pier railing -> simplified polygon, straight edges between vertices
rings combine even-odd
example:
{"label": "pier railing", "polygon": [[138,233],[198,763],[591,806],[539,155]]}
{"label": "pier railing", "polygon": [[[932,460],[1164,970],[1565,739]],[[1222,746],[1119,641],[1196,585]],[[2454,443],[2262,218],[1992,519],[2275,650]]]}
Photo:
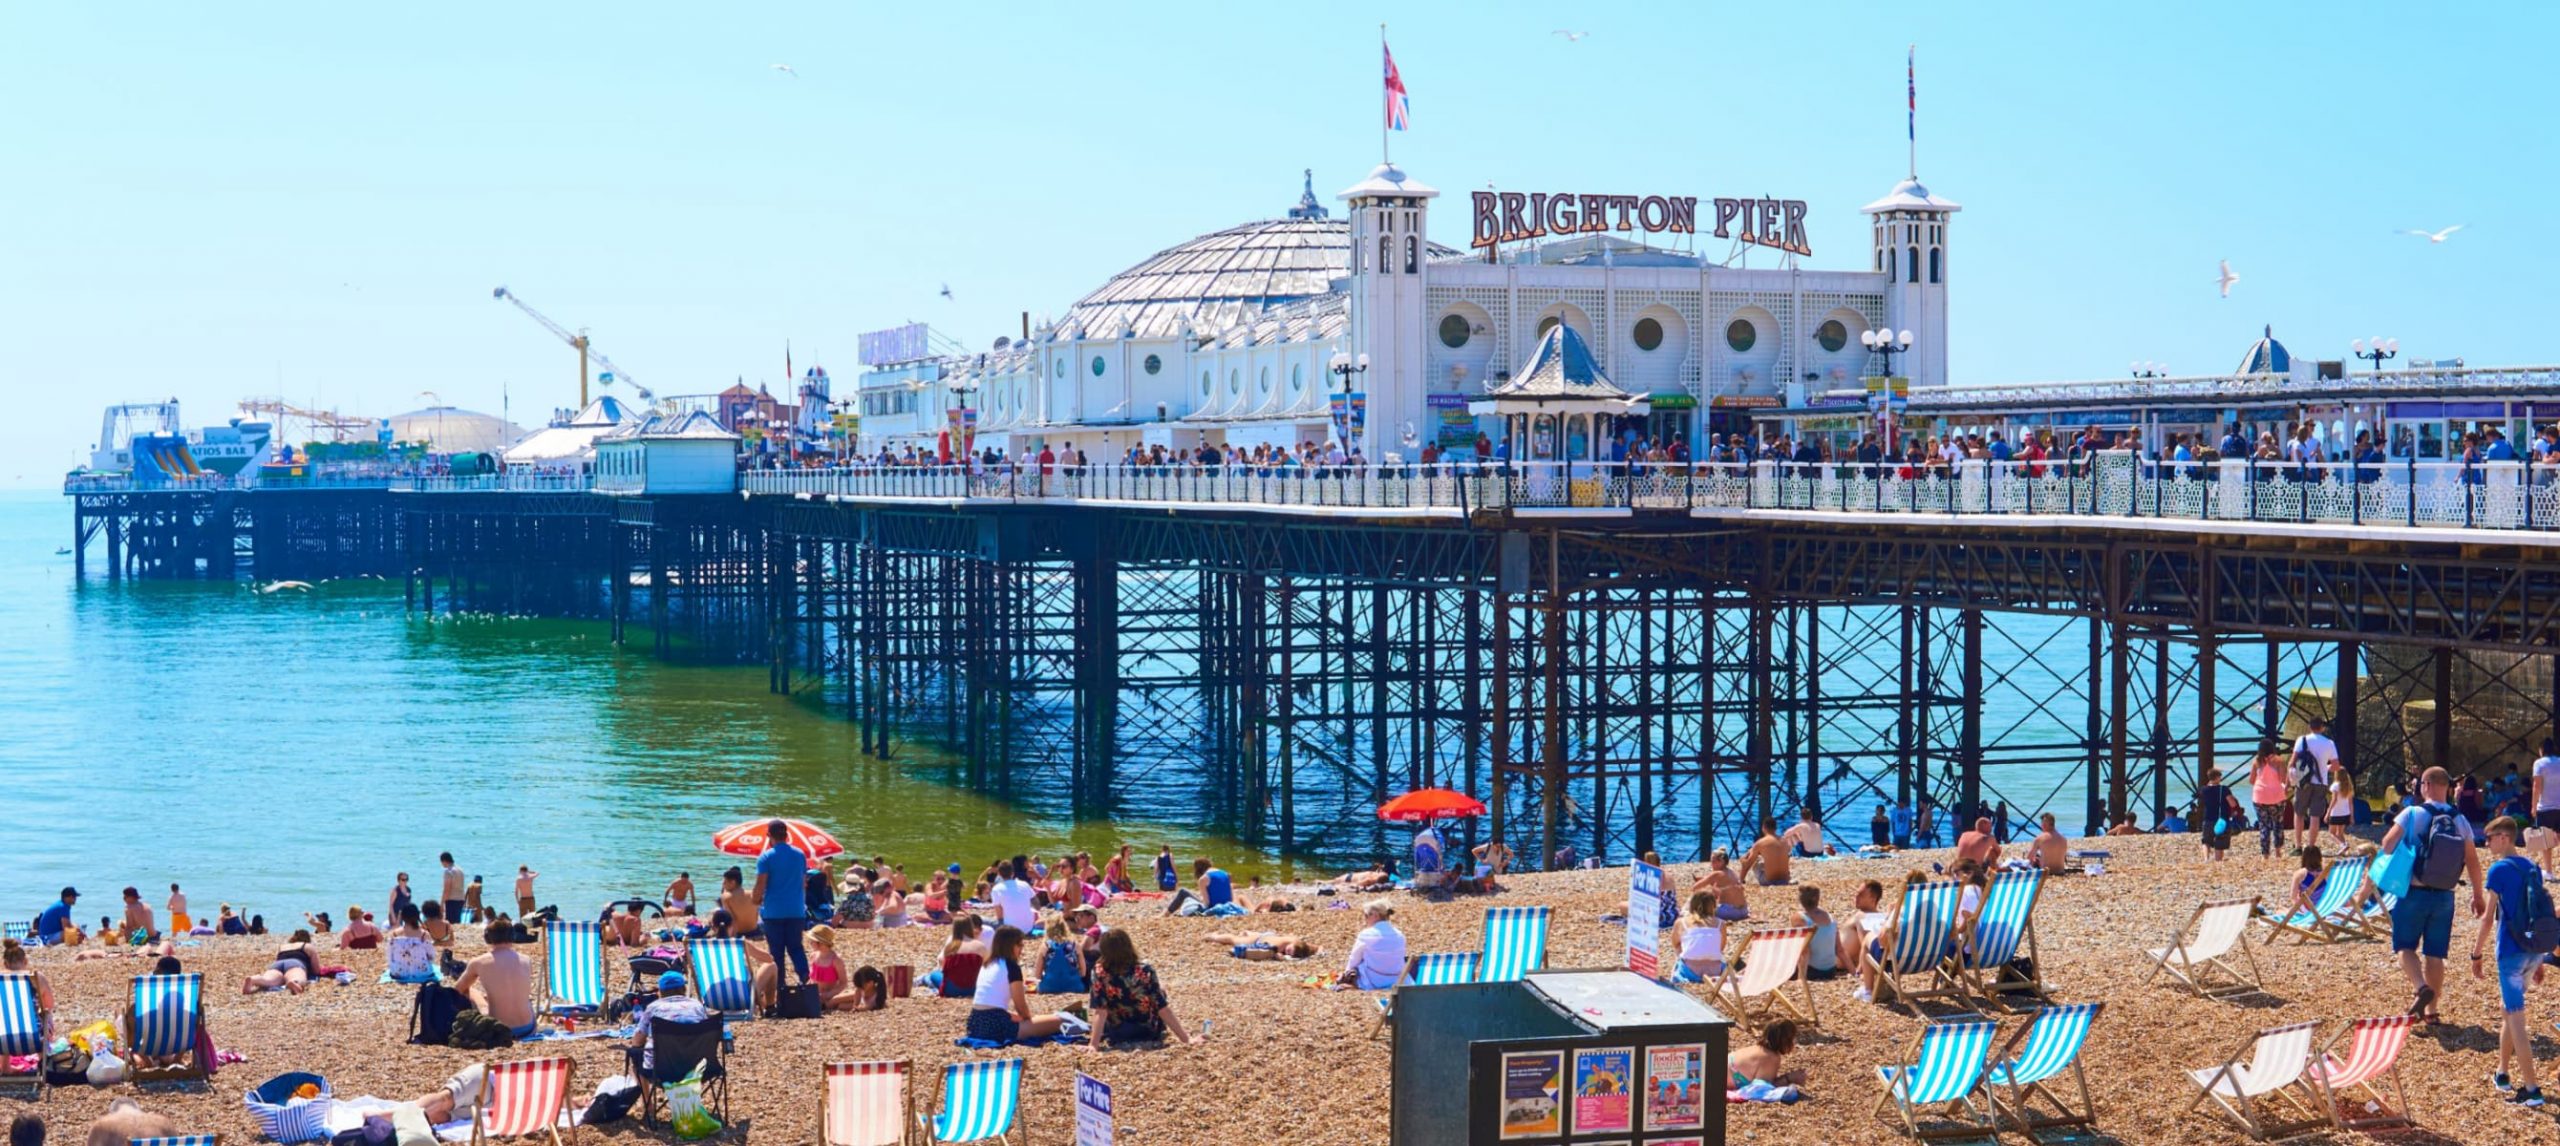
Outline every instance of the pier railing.
{"label": "pier railing", "polygon": [[1172,505],[1455,512],[1483,509],[1607,514],[1668,510],[1708,515],[1759,510],[1904,515],[2039,516],[2560,531],[2560,466],[2522,461],[2468,463],[2397,460],[2375,462],[2163,461],[2112,451],[2071,459],[1912,466],[1899,463],[1500,463],[1371,466],[1133,465],[1026,467],[900,466],[748,471],[741,480],[747,493],[859,500],[1140,503]]}
{"label": "pier railing", "polygon": [[451,475],[429,475],[394,479],[389,488],[404,491],[434,493],[467,492],[586,492],[594,487],[593,476],[583,473],[562,473],[527,471],[511,471],[503,473],[461,476]]}

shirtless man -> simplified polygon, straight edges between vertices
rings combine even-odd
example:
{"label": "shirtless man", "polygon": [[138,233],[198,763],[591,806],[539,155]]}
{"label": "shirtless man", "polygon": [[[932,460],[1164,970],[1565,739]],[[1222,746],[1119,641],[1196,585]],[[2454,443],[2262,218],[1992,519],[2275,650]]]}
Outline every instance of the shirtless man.
{"label": "shirtless man", "polygon": [[1773,817],[1763,817],[1761,821],[1761,835],[1747,853],[1741,868],[1741,878],[1751,879],[1756,871],[1760,886],[1782,886],[1790,883],[1790,849],[1786,840],[1779,835]]}
{"label": "shirtless man", "polygon": [[2000,843],[1994,833],[1992,819],[1986,816],[1977,818],[1973,830],[1964,833],[1957,842],[1957,856],[1959,860],[1971,860],[1986,868],[1997,867],[2001,851]]}
{"label": "shirtless man", "polygon": [[491,950],[469,961],[454,987],[468,996],[483,1013],[509,1027],[518,1040],[531,1036],[536,1026],[532,1000],[533,964],[517,951],[518,933],[514,923],[493,922],[484,928],[484,937]]}
{"label": "shirtless man", "polygon": [[535,910],[535,881],[539,876],[526,865],[520,865],[514,884],[518,916],[530,916]]}
{"label": "shirtless man", "polygon": [[1245,932],[1227,933],[1213,932],[1202,936],[1203,940],[1213,945],[1229,947],[1231,957],[1254,961],[1300,960],[1312,957],[1320,952],[1320,948],[1300,936],[1269,932]]}
{"label": "shirtless man", "polygon": [[174,1136],[178,1133],[176,1125],[169,1117],[145,1111],[137,1101],[130,1097],[117,1097],[108,1104],[106,1112],[92,1123],[86,1139],[88,1146],[126,1146],[131,1140]]}
{"label": "shirtless man", "polygon": [[619,946],[633,948],[642,946],[644,942],[643,922],[639,912],[639,905],[636,901],[624,904],[624,910],[611,918],[611,927],[614,943]]}
{"label": "shirtless man", "polygon": [[664,894],[664,908],[672,915],[692,915],[694,903],[694,886],[688,872],[680,872],[678,877],[668,885]]}
{"label": "shirtless man", "polygon": [[2031,845],[2035,865],[2049,875],[2065,874],[2068,845],[2066,838],[2057,831],[2055,815],[2049,811],[2040,816],[2041,831]]}
{"label": "shirtless man", "polygon": [[146,936],[155,932],[153,913],[142,900],[137,888],[127,886],[123,891],[124,920],[123,927],[127,935]]}
{"label": "shirtless man", "polygon": [[1741,878],[1732,870],[1730,855],[1726,849],[1718,848],[1711,853],[1708,871],[1693,882],[1690,892],[1709,891],[1714,893],[1718,901],[1717,914],[1720,919],[1730,922],[1748,918],[1747,898]]}
{"label": "shirtless man", "polygon": [[1782,837],[1791,847],[1794,854],[1808,857],[1838,854],[1837,848],[1825,840],[1822,826],[1811,807],[1801,812],[1799,821],[1790,827]]}

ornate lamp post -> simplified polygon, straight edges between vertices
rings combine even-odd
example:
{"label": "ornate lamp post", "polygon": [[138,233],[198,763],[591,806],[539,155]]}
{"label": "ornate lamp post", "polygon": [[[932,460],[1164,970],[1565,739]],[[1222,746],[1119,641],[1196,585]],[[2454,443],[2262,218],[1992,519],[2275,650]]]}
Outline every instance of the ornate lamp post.
{"label": "ornate lamp post", "polygon": [[2377,337],[2369,341],[2359,339],[2352,344],[2355,357],[2370,362],[2377,372],[2381,371],[2383,362],[2398,357],[2398,343],[2396,338],[2385,338]]}

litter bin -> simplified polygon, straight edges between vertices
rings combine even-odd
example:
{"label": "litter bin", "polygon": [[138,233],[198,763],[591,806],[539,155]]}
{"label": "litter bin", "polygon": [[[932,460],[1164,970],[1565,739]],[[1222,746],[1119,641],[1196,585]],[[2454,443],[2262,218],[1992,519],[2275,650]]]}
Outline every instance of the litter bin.
{"label": "litter bin", "polygon": [[1392,1146],[1713,1146],[1724,1142],[1725,1115],[1722,1080],[1730,1020],[1673,986],[1620,970],[1535,972],[1515,982],[1399,988],[1394,999],[1390,1126]]}

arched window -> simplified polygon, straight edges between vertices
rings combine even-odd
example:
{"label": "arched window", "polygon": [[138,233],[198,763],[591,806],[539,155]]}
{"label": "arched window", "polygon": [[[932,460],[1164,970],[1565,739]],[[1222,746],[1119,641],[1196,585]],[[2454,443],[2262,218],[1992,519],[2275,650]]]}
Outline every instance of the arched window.
{"label": "arched window", "polygon": [[1391,272],[1393,265],[1393,241],[1391,236],[1382,236],[1379,240],[1379,257],[1377,269],[1380,274]]}
{"label": "arched window", "polygon": [[1408,236],[1406,241],[1405,274],[1418,274],[1418,237]]}
{"label": "arched window", "polygon": [[1932,247],[1929,254],[1929,276],[1928,280],[1932,285],[1941,282],[1942,263],[1942,248]]}
{"label": "arched window", "polygon": [[1915,283],[1920,282],[1920,259],[1918,247],[1914,246],[1907,249],[1907,268],[1905,281]]}

